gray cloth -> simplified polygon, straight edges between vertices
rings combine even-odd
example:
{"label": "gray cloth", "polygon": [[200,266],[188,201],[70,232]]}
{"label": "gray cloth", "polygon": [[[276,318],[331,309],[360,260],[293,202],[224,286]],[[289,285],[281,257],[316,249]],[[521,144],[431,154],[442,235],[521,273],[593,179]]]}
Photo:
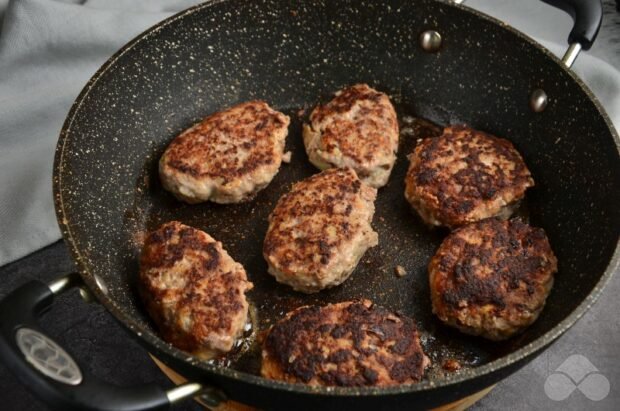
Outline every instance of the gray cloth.
{"label": "gray cloth", "polygon": [[[55,218],[51,189],[52,160],[58,133],[71,104],[87,80],[105,60],[127,41],[154,23],[181,9],[192,5],[196,1],[164,0],[95,0],[85,1],[35,0],[12,0],[5,11],[0,38],[0,266],[16,259],[61,238]],[[600,60],[582,55],[579,59],[576,70],[602,101],[611,117],[620,125],[620,74],[611,66]],[[511,0],[472,0],[471,5],[478,8],[487,7],[489,14],[505,18],[517,27],[528,30],[532,16],[540,16],[538,0],[524,0],[517,2]],[[555,29],[569,31],[570,20],[554,11],[551,17],[567,27],[559,29],[556,24],[540,24],[536,33],[556,53],[561,54],[565,47],[556,37],[546,35],[545,30]],[[518,2],[521,8],[514,10]]]}
{"label": "gray cloth", "polygon": [[15,0],[8,3],[0,36],[0,266],[60,239],[60,233],[56,223],[51,188],[52,166],[56,141],[64,119],[72,103],[92,74],[122,45],[156,22],[191,5],[197,1],[111,0],[96,0],[75,2],[47,0]]}

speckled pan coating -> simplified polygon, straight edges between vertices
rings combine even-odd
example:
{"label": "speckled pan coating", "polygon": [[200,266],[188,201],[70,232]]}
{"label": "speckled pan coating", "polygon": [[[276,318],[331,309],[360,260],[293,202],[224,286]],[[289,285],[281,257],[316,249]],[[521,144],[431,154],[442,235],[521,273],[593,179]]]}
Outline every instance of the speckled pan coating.
{"label": "speckled pan coating", "polygon": [[[56,154],[54,189],[59,223],[83,277],[101,303],[152,351],[187,377],[216,384],[235,399],[269,409],[281,407],[336,409],[353,406],[360,409],[391,409],[413,403],[428,408],[480,390],[518,368],[573,324],[595,300],[618,263],[617,241],[620,228],[620,168],[618,136],[603,111],[580,80],[561,66],[559,61],[515,31],[466,8],[430,0],[297,2],[232,0],[207,2],[167,20],[130,43],[100,69],[76,100],[62,131]],[[380,245],[369,252],[347,283],[315,296],[303,296],[273,282],[260,251],[269,213],[277,200],[295,182],[317,171],[305,159],[297,112],[327,99],[332,91],[361,81],[389,93],[403,120],[405,114],[425,117],[441,124],[464,122],[473,127],[509,138],[523,155],[537,183],[526,201],[533,224],[545,228],[560,263],[555,286],[540,319],[520,337],[494,345],[447,330],[432,317],[425,268],[445,232],[427,230],[411,211],[402,194],[407,155],[415,144],[406,123],[398,159],[388,185],[379,192],[373,225],[379,233]],[[198,361],[164,343],[149,324],[134,290],[141,233],[173,218],[205,230],[222,241],[232,257],[243,264],[256,288],[248,295],[258,312],[257,328],[263,329],[282,314],[300,305],[365,297],[417,319],[425,350],[437,365],[445,358],[458,358],[465,366],[458,373],[446,375],[433,369],[420,384],[386,389],[340,389],[312,388],[269,381],[245,372],[257,370],[251,351],[234,360],[232,369]],[[293,151],[293,162],[283,167],[270,186],[249,203],[227,206],[182,204],[163,190],[157,178],[157,160],[172,137],[212,111],[258,97],[293,117],[286,148]],[[438,29],[444,41],[441,52],[429,55],[418,48],[418,34],[427,29]],[[535,115],[528,107],[528,94],[535,88],[543,87],[552,100],[544,113]],[[409,275],[400,278],[392,273],[396,264],[405,267]],[[109,287],[106,296],[94,282],[95,273]]]}

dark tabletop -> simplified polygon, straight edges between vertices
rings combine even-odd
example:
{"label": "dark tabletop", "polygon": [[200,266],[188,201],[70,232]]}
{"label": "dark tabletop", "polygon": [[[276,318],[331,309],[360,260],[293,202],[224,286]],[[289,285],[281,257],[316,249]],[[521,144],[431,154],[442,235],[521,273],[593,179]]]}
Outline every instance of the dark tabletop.
{"label": "dark tabletop", "polygon": [[[620,410],[620,279],[620,275],[615,275],[595,305],[569,330],[548,349],[524,368],[500,383],[484,398],[471,408],[476,410],[499,409],[524,410]],[[136,385],[147,382],[155,382],[164,387],[172,387],[171,383],[154,364],[147,354],[100,305],[83,303],[76,290],[60,297],[59,301],[43,319],[44,328],[63,346],[73,353],[83,367],[101,379],[123,386]],[[18,286],[32,279],[51,280],[72,271],[74,267],[66,247],[62,242],[58,242],[23,259],[0,268],[0,299]],[[591,52],[617,66],[620,61],[620,13],[615,12],[615,0],[605,0],[605,16],[599,39]],[[46,410],[45,406],[39,402],[0,364],[0,410]],[[603,375],[594,387],[588,385],[586,376],[567,398],[559,401],[551,383],[557,380],[556,369],[561,366],[564,371],[578,371],[586,367],[583,361],[589,361],[597,370],[592,373]],[[174,407],[179,411],[203,409],[191,401]],[[607,393],[605,381],[609,382],[609,392]],[[589,398],[603,397],[595,401]]]}

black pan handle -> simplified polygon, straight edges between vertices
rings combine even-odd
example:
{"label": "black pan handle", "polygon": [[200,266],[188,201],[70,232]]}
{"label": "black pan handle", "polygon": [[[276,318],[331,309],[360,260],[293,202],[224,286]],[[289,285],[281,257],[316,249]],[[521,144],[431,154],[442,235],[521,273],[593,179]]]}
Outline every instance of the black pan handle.
{"label": "black pan handle", "polygon": [[574,23],[573,28],[569,35],[568,39],[569,47],[562,58],[562,62],[569,68],[573,65],[581,50],[589,50],[597,37],[601,24],[603,11],[602,0],[540,0],[546,3],[559,8],[567,12],[572,16]]}
{"label": "black pan handle", "polygon": [[574,22],[574,26],[568,37],[569,46],[576,43],[580,44],[583,50],[589,50],[593,44],[598,34],[601,25],[603,12],[602,0],[540,0],[546,3],[563,10],[572,16]]}
{"label": "black pan handle", "polygon": [[42,331],[38,324],[37,318],[53,304],[55,296],[73,287],[84,285],[78,274],[71,274],[48,284],[38,281],[31,281],[12,292],[0,302],[0,359],[17,377],[26,387],[30,389],[50,407],[59,410],[128,411],[168,409],[171,403],[189,397],[195,396],[203,388],[198,384],[188,384],[166,391],[153,383],[135,387],[118,387],[104,382],[82,371],[69,354]]}
{"label": "black pan handle", "polygon": [[[569,47],[562,58],[562,62],[569,68],[573,65],[581,50],[589,50],[593,44],[598,34],[602,21],[603,8],[602,4],[602,0],[540,0],[543,2],[565,11],[570,14],[574,22],[573,28],[570,33],[568,39]],[[451,0],[457,4],[463,4],[466,0]]]}

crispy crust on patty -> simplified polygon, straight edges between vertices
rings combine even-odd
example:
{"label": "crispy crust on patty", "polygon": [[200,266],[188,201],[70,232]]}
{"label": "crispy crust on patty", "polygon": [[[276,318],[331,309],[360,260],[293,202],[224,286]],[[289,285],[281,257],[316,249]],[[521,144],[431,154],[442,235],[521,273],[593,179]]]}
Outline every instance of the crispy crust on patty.
{"label": "crispy crust on patty", "polygon": [[252,199],[255,194],[269,184],[278,171],[281,164],[290,118],[272,109],[264,101],[249,101],[208,116],[199,123],[182,133],[172,141],[160,159],[159,167],[160,175],[164,188],[172,193],[178,198],[189,203],[196,203],[209,200],[219,203],[235,203]]}
{"label": "crispy crust on patty", "polygon": [[372,88],[365,84],[358,84],[337,92],[335,98],[326,104],[317,106],[310,115],[310,124],[304,125],[303,135],[307,153],[311,162],[321,170],[332,167],[352,167],[365,183],[377,188],[386,184],[396,159],[396,153],[398,149],[399,131],[396,113],[387,95]]}
{"label": "crispy crust on patty", "polygon": [[270,329],[263,346],[261,374],[267,378],[316,386],[385,386],[416,383],[422,379],[426,367],[430,362],[422,350],[417,329],[412,319],[393,313],[366,300],[327,305],[323,307],[305,306],[292,311]]}
{"label": "crispy crust on patty", "polygon": [[146,237],[140,261],[139,291],[149,314],[158,327],[163,339],[179,348],[203,359],[208,359],[231,350],[236,339],[240,336],[247,321],[248,304],[244,293],[254,286],[248,280],[244,268],[230,257],[221,244],[204,232],[175,221],[164,224]]}
{"label": "crispy crust on patty", "polygon": [[429,225],[444,225],[452,228],[493,216],[508,218],[514,210],[516,204],[524,197],[526,189],[535,184],[521,156],[509,141],[463,126],[446,127],[441,137],[424,139],[410,156],[410,165],[406,178],[405,196],[412,206]]}
{"label": "crispy crust on patty", "polygon": [[263,254],[269,266],[269,272],[280,282],[288,284],[296,290],[309,293],[340,284],[347,279],[356,266],[364,252],[378,243],[377,233],[371,228],[376,190],[362,183],[351,168],[344,169],[330,169],[317,174],[295,184],[290,192],[281,197],[269,218],[269,227],[264,241]]}
{"label": "crispy crust on patty", "polygon": [[459,228],[449,235],[443,242],[429,264],[429,274],[433,312],[443,321],[469,334],[478,335],[494,340],[505,339],[525,329],[538,318],[553,284],[554,274],[557,270],[557,261],[543,229],[531,227],[517,219],[507,221],[491,218]]}

